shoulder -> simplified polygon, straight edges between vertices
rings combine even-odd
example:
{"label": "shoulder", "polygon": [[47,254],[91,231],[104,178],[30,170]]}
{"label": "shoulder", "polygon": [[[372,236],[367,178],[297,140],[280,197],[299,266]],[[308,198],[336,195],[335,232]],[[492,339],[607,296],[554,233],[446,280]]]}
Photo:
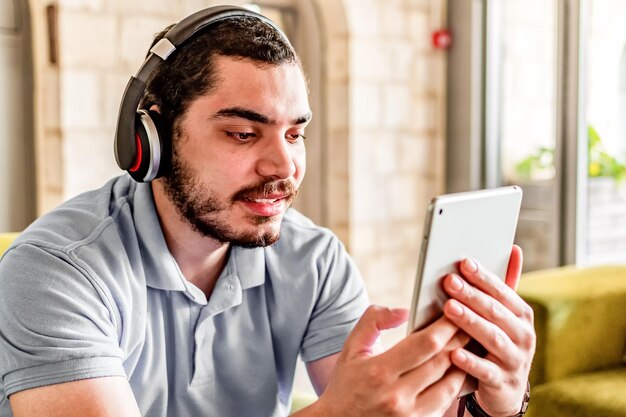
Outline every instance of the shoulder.
{"label": "shoulder", "polygon": [[101,188],[80,194],[40,217],[19,235],[12,247],[27,244],[49,249],[64,251],[71,247],[76,247],[96,239],[101,235],[103,229],[117,220],[121,213],[130,203],[137,184],[124,176],[112,179]]}
{"label": "shoulder", "polygon": [[19,235],[0,260],[0,282],[20,293],[36,293],[42,296],[58,293],[61,301],[63,293],[92,301],[98,300],[97,304],[112,312],[116,310],[114,306],[126,303],[136,296],[142,280],[133,271],[137,269],[136,261],[141,260],[141,254],[132,225],[132,197],[137,184],[123,176],[111,180],[99,189],[84,193],[66,202],[38,219]]}

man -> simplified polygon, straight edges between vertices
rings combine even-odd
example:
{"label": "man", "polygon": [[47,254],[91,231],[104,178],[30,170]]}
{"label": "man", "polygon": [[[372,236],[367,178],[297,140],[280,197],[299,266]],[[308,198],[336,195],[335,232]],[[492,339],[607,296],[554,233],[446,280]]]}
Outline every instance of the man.
{"label": "man", "polygon": [[[301,354],[320,399],[297,415],[304,416],[438,416],[456,411],[457,397],[468,374],[479,380],[475,401],[490,416],[511,416],[520,412],[534,346],[531,309],[508,287],[515,287],[521,271],[521,251],[513,250],[505,285],[471,260],[463,262],[461,276],[446,276],[444,287],[451,297],[442,318],[382,353],[377,343],[380,331],[406,322],[407,310],[368,307],[359,274],[335,236],[289,208],[305,173],[304,131],[311,117],[303,68],[287,40],[270,23],[251,15],[220,19],[196,33],[152,72],[141,105],[160,125],[164,154],[158,164],[161,178],[139,184],[126,175],[112,180],[102,188],[77,197],[30,225],[0,262],[0,372],[3,384],[0,416],[275,416],[288,414],[296,357]],[[482,343],[489,353],[482,359],[463,349],[470,336]],[[144,165],[140,156],[129,171],[134,178]],[[141,137],[137,137],[137,155],[154,148],[142,148]],[[159,49],[165,32],[153,44]]]}

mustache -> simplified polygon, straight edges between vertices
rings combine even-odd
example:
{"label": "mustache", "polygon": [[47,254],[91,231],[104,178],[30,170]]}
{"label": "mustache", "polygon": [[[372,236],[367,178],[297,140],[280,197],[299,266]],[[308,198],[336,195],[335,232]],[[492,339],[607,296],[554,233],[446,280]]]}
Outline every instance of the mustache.
{"label": "mustache", "polygon": [[287,199],[293,199],[299,190],[288,180],[278,180],[276,181],[263,181],[253,185],[244,188],[240,190],[232,196],[232,201],[243,200],[254,198],[262,198],[265,196],[278,193],[285,195]]}

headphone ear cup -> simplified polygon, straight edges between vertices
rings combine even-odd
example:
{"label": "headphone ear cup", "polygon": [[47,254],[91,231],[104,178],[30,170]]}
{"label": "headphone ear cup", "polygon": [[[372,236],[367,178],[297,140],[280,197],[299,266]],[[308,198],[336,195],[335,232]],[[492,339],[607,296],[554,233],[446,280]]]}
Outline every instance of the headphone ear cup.
{"label": "headphone ear cup", "polygon": [[132,167],[128,171],[131,176],[137,181],[142,182],[149,182],[156,178],[159,174],[162,161],[163,147],[163,141],[158,126],[162,125],[160,115],[155,111],[137,110],[137,115],[135,119],[135,132],[136,150],[135,161]]}
{"label": "headphone ear cup", "polygon": [[137,113],[135,120],[134,136],[135,144],[135,152],[132,166],[127,171],[135,181],[143,182],[150,163],[149,153],[150,147],[148,134],[143,124],[140,119],[140,115]]}
{"label": "headphone ear cup", "polygon": [[158,136],[158,141],[160,148],[160,160],[158,164],[158,168],[156,174],[156,178],[166,175],[169,171],[171,160],[171,149],[172,143],[171,132],[162,115],[156,111],[149,109],[148,114],[153,123]]}

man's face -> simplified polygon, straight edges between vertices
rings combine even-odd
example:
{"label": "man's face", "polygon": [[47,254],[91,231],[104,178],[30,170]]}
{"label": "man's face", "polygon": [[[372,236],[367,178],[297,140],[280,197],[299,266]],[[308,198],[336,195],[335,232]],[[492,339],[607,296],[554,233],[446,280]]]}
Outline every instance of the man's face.
{"label": "man's face", "polygon": [[272,65],[260,65],[249,60],[217,56],[216,61],[217,84],[210,93],[193,101],[179,123],[178,128],[180,135],[173,140],[172,172],[163,181],[165,192],[180,214],[181,218],[202,234],[220,241],[248,247],[269,245],[277,241],[283,215],[294,199],[305,172],[304,130],[311,117],[305,80],[300,67],[294,64]]}

